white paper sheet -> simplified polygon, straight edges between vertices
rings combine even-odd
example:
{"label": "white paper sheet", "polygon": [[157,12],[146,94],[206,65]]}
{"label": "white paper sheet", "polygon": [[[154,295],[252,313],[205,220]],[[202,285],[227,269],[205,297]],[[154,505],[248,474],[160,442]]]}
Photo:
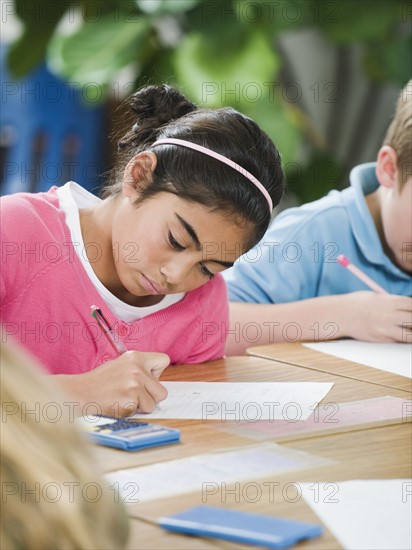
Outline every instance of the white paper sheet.
{"label": "white paper sheet", "polygon": [[338,340],[338,341],[319,343],[307,343],[303,345],[320,352],[338,357],[378,369],[409,378],[412,378],[412,347],[410,344],[392,343],[375,343],[352,340]]}
{"label": "white paper sheet", "polygon": [[315,413],[306,420],[296,422],[274,421],[262,421],[254,423],[247,422],[226,422],[214,423],[210,425],[212,429],[259,441],[269,440],[274,441],[284,440],[290,438],[295,438],[297,434],[305,435],[329,432],[333,433],[354,426],[380,424],[388,425],[392,423],[404,422],[412,418],[412,401],[392,396],[384,396],[370,399],[340,403],[331,403],[326,402],[319,405]]}
{"label": "white paper sheet", "polygon": [[[112,489],[121,496],[126,503],[135,503],[182,494],[189,492],[199,491],[205,504],[209,498],[220,490],[226,490],[224,484],[236,484],[234,490],[241,492],[239,482],[249,480],[265,478],[284,472],[331,464],[332,461],[303,452],[269,443],[240,448],[232,449],[214,453],[194,456],[110,473],[105,476],[109,481]],[[272,489],[282,491],[282,486],[273,487],[273,482],[254,483],[253,492],[254,497],[272,484]],[[232,491],[230,498],[236,498]]]}
{"label": "white paper sheet", "polygon": [[308,504],[324,523],[343,547],[348,550],[410,550],[412,545],[412,479],[393,479],[391,480],[354,480],[334,483],[335,487],[333,496],[328,486],[325,491],[322,483],[310,483],[300,484],[303,496]]}
{"label": "white paper sheet", "polygon": [[136,417],[167,419],[175,418],[182,419],[191,419],[256,422],[260,420],[287,420],[292,422],[307,419],[313,412],[318,402],[322,400],[332,387],[334,383],[298,382],[294,383],[284,382],[279,383],[269,382],[241,382],[237,383],[223,382],[163,382],[164,386],[168,389],[169,394],[167,399],[160,403],[159,409],[150,414],[135,414]]}

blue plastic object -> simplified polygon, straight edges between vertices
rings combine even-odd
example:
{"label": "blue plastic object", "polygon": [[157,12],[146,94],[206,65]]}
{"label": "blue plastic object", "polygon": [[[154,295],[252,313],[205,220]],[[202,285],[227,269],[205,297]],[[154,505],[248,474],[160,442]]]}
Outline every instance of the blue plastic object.
{"label": "blue plastic object", "polygon": [[180,430],[166,427],[158,424],[147,423],[133,418],[121,419],[101,416],[89,417],[81,418],[81,426],[87,433],[91,441],[102,445],[122,449],[126,451],[135,451],[168,444],[180,442]]}
{"label": "blue plastic object", "polygon": [[10,78],[6,63],[7,45],[0,43],[1,78],[0,145],[0,191],[1,195],[19,192],[34,192],[47,191],[52,185],[61,185],[70,180],[75,181],[92,192],[98,192],[103,182],[102,173],[105,169],[104,161],[105,139],[106,134],[104,105],[88,102],[83,98],[98,96],[101,91],[94,83],[83,89],[76,83],[64,82],[51,74],[45,66],[40,66],[20,81]]}
{"label": "blue plastic object", "polygon": [[267,548],[280,549],[288,548],[303,540],[321,536],[323,529],[320,525],[282,518],[238,511],[220,507],[201,505],[167,517],[160,518],[158,522],[160,526],[168,530],[180,533],[205,537],[213,537],[243,544],[250,544]]}

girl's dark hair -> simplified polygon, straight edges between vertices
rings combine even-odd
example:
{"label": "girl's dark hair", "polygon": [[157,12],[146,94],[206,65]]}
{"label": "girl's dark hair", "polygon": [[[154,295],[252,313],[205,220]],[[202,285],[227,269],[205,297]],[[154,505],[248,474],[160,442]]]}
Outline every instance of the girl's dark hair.
{"label": "girl's dark hair", "polygon": [[166,85],[144,87],[132,95],[130,103],[136,117],[130,129],[118,143],[120,155],[119,164],[116,168],[117,180],[107,186],[103,193],[104,197],[113,196],[120,192],[125,166],[132,157],[143,151],[151,150],[157,155],[157,164],[151,181],[142,189],[139,203],[161,192],[173,193],[184,199],[201,204],[213,211],[220,211],[229,216],[236,216],[238,223],[251,224],[254,230],[246,247],[251,248],[262,238],[269,224],[271,215],[265,197],[248,179],[232,168],[211,157],[184,147],[166,144],[150,148],[157,139],[168,138],[179,138],[204,146],[223,155],[242,166],[259,180],[268,191],[275,206],[279,203],[284,191],[284,177],[279,153],[271,140],[251,119],[232,108],[208,109],[199,109],[178,91]]}

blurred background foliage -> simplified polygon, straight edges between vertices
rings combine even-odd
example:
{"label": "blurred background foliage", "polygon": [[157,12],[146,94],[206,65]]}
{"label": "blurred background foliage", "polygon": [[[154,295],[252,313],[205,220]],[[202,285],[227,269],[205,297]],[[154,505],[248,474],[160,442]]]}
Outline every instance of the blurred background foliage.
{"label": "blurred background foliage", "polygon": [[[166,82],[178,87],[201,107],[233,106],[251,117],[272,137],[282,154],[290,190],[301,203],[321,196],[330,189],[346,186],[348,170],[366,155],[378,147],[383,135],[375,135],[370,150],[362,148],[373,128],[369,120],[380,108],[385,87],[393,90],[392,99],[409,79],[411,70],[411,3],[404,0],[256,0],[252,2],[237,0],[82,0],[60,0],[57,9],[50,9],[50,0],[14,0],[15,11],[23,24],[23,31],[9,49],[9,69],[16,79],[21,78],[46,59],[49,69],[62,78],[88,88],[87,100],[93,103],[114,100],[119,102],[141,84]],[[356,111],[353,123],[342,144],[341,133],[347,117],[348,101]],[[387,107],[382,125],[376,133],[382,133],[395,108],[392,101]],[[332,51],[333,55],[332,67],[326,76],[319,73]],[[361,86],[350,86],[355,71],[362,72]],[[62,28],[63,18],[73,23]],[[129,79],[128,85],[124,83],[125,70]]]}

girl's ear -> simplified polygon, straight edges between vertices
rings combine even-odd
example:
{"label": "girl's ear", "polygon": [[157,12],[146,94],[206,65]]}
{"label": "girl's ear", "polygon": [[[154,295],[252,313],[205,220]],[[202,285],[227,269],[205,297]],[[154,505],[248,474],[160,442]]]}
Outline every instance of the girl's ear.
{"label": "girl's ear", "polygon": [[399,175],[397,165],[397,153],[390,145],[385,145],[380,148],[377,156],[376,175],[380,185],[386,188],[395,188],[398,181]]}
{"label": "girl's ear", "polygon": [[122,189],[123,194],[128,197],[132,197],[139,194],[139,190],[146,184],[150,182],[152,178],[152,174],[157,164],[157,156],[152,152],[141,152],[130,160],[125,168]]}

